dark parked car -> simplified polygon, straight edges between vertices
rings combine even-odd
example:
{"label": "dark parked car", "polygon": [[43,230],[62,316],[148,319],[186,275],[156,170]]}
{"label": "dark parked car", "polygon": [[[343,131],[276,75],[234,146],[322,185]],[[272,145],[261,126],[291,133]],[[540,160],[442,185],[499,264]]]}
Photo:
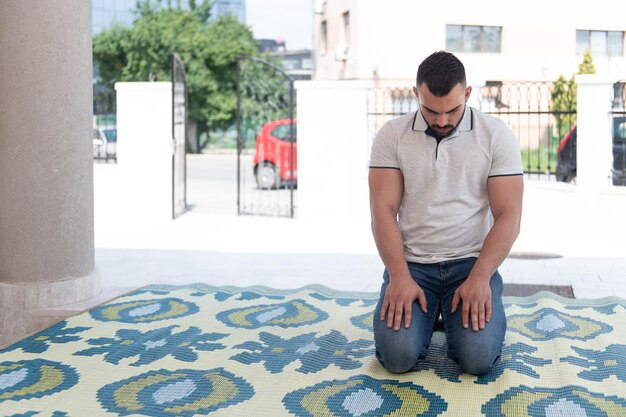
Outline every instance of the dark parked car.
{"label": "dark parked car", "polygon": [[[575,125],[562,139],[559,144],[557,155],[558,159],[555,173],[557,181],[570,182],[576,177],[577,128]],[[626,147],[626,117],[615,117],[613,120],[613,156],[612,177],[613,185],[626,185],[626,163],[625,159]]]}

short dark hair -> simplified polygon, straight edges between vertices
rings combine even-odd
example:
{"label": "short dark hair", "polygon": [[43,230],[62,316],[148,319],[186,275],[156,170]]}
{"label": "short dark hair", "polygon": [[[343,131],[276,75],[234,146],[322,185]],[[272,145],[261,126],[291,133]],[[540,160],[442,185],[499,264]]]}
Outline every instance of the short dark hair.
{"label": "short dark hair", "polygon": [[417,87],[424,83],[426,84],[429,90],[434,96],[441,97],[447,95],[460,82],[465,88],[466,84],[466,78],[464,66],[458,58],[449,52],[442,51],[438,51],[427,57],[419,66],[417,73],[416,83]]}

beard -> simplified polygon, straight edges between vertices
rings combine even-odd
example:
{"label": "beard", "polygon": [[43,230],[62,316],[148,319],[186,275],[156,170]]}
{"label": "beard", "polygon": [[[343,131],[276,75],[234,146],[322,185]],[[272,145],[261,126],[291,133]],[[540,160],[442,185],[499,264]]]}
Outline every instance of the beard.
{"label": "beard", "polygon": [[436,125],[432,125],[431,128],[432,129],[439,135],[443,137],[446,136],[453,131],[454,127],[453,125],[447,124],[449,125],[442,126]]}

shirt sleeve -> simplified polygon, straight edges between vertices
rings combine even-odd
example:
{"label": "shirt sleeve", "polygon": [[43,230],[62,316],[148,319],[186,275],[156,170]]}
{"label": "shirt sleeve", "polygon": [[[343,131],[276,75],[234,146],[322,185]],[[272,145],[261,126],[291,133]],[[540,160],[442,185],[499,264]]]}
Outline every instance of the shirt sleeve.
{"label": "shirt sleeve", "polygon": [[504,124],[496,130],[495,135],[493,139],[492,160],[489,177],[523,175],[523,169],[521,155],[518,142],[512,130]]}
{"label": "shirt sleeve", "polygon": [[369,168],[391,168],[400,169],[398,154],[398,145],[396,136],[391,125],[388,121],[378,132],[374,139],[371,151]]}

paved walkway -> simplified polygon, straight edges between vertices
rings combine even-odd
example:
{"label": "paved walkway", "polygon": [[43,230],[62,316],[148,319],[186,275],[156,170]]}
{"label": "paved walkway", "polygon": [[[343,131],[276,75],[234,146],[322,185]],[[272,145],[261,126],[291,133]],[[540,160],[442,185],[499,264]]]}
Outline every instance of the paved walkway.
{"label": "paved walkway", "polygon": [[[179,284],[201,282],[210,284],[243,286],[262,285],[278,288],[295,288],[316,283],[340,290],[379,291],[383,267],[378,257],[369,228],[369,220],[363,216],[347,219],[328,218],[312,220],[241,216],[235,214],[235,195],[225,196],[225,187],[212,187],[219,190],[219,195],[212,196],[207,178],[194,178],[194,172],[214,160],[209,156],[189,156],[188,202],[193,208],[177,220],[149,221],[125,215],[125,203],[116,201],[114,178],[116,167],[96,164],[94,168],[96,196],[96,266],[101,272],[103,285],[107,294],[156,283]],[[572,192],[572,186],[527,181],[522,233],[513,249],[514,253],[555,254],[561,256],[553,259],[506,259],[500,270],[506,282],[525,284],[572,285],[576,298],[596,298],[613,295],[626,298],[626,219],[626,190],[618,190],[600,198],[586,198]]]}

